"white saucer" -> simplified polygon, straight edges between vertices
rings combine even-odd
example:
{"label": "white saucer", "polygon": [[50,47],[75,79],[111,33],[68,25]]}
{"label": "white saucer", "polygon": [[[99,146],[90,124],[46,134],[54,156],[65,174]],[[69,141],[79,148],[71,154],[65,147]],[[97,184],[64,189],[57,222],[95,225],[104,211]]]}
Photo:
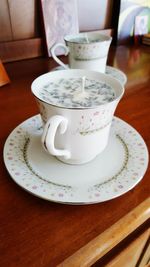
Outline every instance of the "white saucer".
{"label": "white saucer", "polygon": [[77,204],[89,204],[101,202],[115,198],[125,193],[134,187],[142,178],[147,168],[148,162],[148,153],[146,145],[144,141],[137,131],[124,121],[114,116],[109,143],[105,151],[92,161],[86,164],[77,166],[65,164],[59,161],[54,157],[47,154],[42,148],[40,138],[42,130],[41,115],[37,115],[25,121],[14,129],[7,139],[4,148],[4,161],[7,169],[13,180],[20,186],[29,192],[44,199],[60,203]]}
{"label": "white saucer", "polygon": [[[119,81],[124,87],[127,81],[127,75],[126,77],[125,73],[118,69],[114,67],[108,66],[106,66],[106,74],[107,74],[113,77]],[[61,66],[59,66],[54,68],[50,71],[64,70],[65,69]],[[66,66],[68,66],[67,64]]]}

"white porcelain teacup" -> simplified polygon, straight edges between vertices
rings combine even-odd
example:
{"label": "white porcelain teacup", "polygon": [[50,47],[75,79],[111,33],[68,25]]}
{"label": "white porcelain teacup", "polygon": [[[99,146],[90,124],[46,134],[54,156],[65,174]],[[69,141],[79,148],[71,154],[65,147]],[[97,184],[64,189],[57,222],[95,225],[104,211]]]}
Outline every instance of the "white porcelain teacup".
{"label": "white porcelain teacup", "polygon": [[55,52],[58,47],[62,47],[65,51],[65,55],[69,55],[69,68],[74,69],[86,69],[90,70],[99,71],[102,73],[105,73],[106,64],[108,55],[109,48],[112,40],[112,37],[96,32],[90,32],[86,33],[81,33],[74,35],[68,35],[64,38],[66,45],[62,43],[58,43],[54,45],[51,49],[51,54],[54,60],[60,65],[64,68],[67,69],[68,67],[57,57]]}
{"label": "white porcelain teacup", "polygon": [[116,107],[124,92],[123,86],[115,79],[105,74],[99,72],[77,69],[79,70],[62,70],[55,72],[51,72],[40,76],[33,81],[32,86],[32,92],[37,101],[44,126],[42,138],[42,142],[44,147],[48,153],[52,154],[62,161],[69,164],[82,164],[90,161],[103,151],[107,145],[108,141],[111,124]]}

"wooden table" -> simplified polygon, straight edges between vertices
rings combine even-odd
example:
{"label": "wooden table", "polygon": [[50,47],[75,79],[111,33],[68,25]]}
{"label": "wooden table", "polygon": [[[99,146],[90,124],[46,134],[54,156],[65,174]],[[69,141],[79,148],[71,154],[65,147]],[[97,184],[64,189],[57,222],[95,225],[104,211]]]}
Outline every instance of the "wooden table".
{"label": "wooden table", "polygon": [[[0,184],[0,251],[0,265],[6,267],[41,267],[56,266],[80,249],[96,237],[104,233],[111,228],[111,227],[135,208],[142,207],[138,206],[149,197],[150,191],[149,181],[150,175],[150,169],[148,169],[144,177],[141,181],[135,188],[123,195],[113,200],[98,204],[81,206],[63,205],[46,201],[27,193],[14,183],[7,172],[3,161],[3,157],[1,152]],[[150,51],[149,46],[134,47],[129,47],[121,46],[116,48],[112,47],[109,54],[108,64],[116,67],[122,70],[127,76],[128,80],[124,97],[119,104],[115,115],[129,123],[141,134],[149,149],[150,147]],[[51,59],[45,58],[34,59],[4,64],[11,80],[10,84],[0,88],[0,101],[1,122],[0,141],[1,151],[3,151],[3,147],[6,139],[9,134],[15,127],[28,118],[38,113],[38,109],[31,93],[30,88],[31,82],[38,76],[48,71],[56,65]],[[72,263],[61,264],[61,266],[89,266],[97,260],[97,256],[93,256],[96,251],[94,247],[88,252],[89,256],[92,260],[87,261],[87,265],[81,261],[80,265],[76,262],[74,258]],[[140,210],[136,210],[143,218],[139,224],[142,224],[149,216],[149,202],[147,200]],[[98,252],[99,258],[112,247],[108,245],[106,251],[103,253]],[[126,222],[128,227],[128,219]],[[81,254],[85,252],[81,250]]]}

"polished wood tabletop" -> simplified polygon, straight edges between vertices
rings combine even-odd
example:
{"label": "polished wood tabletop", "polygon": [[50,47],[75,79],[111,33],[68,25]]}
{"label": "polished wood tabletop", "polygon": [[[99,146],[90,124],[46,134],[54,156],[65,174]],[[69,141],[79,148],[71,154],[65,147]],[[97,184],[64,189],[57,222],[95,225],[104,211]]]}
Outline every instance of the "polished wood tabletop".
{"label": "polished wood tabletop", "polygon": [[[5,64],[11,83],[0,88],[0,109],[1,117],[0,144],[1,148],[0,185],[0,265],[6,267],[41,267],[56,266],[100,234],[110,227],[120,219],[139,205],[150,195],[150,188],[149,184],[150,174],[150,170],[149,166],[142,180],[132,190],[117,198],[105,202],[92,205],[68,205],[50,202],[39,198],[30,194],[22,189],[12,180],[5,167],[3,159],[3,149],[5,141],[14,128],[27,119],[39,112],[31,91],[31,84],[34,79],[40,75],[49,71],[57,65],[51,58],[40,58],[20,61]],[[108,65],[118,68],[124,72],[127,76],[127,83],[125,87],[125,93],[117,108],[115,115],[119,117],[134,127],[140,133],[150,150],[150,47],[141,45],[128,47],[124,46],[111,47],[108,59]],[[66,62],[67,58],[61,57]]]}

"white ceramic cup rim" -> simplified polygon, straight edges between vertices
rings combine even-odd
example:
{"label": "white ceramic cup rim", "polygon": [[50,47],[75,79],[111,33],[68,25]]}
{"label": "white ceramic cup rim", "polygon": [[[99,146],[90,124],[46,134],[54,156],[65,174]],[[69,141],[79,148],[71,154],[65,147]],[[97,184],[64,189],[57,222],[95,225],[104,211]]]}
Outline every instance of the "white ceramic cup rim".
{"label": "white ceramic cup rim", "polygon": [[[88,32],[86,33],[82,33],[67,35],[64,37],[65,42],[68,43],[76,44],[81,45],[91,45],[100,43],[109,41],[109,43],[112,39],[112,37],[108,35],[99,33],[92,32]],[[84,41],[84,43],[76,41],[71,41],[76,38],[85,37],[86,34],[87,36],[88,37],[92,37],[96,40],[94,41],[93,39],[93,41],[89,43],[85,43]]]}
{"label": "white ceramic cup rim", "polygon": [[[109,76],[109,75],[95,71],[79,69],[70,69],[66,70],[60,70],[56,72],[49,72],[45,74],[41,75],[34,80],[31,85],[31,91],[34,96],[35,97],[42,102],[51,106],[52,106],[63,109],[74,110],[86,110],[93,109],[104,106],[109,105],[118,100],[120,100],[124,93],[124,87],[119,81],[114,78]],[[116,94],[116,87],[119,88],[119,92],[120,91],[116,97],[111,101],[106,103],[94,106],[88,107],[68,107],[62,106],[55,104],[49,103],[49,102],[42,99],[38,94],[38,89],[41,90],[41,87],[45,85],[49,80],[49,82],[53,79],[59,78],[61,77],[60,73],[61,74],[65,75],[62,77],[67,76],[64,78],[70,78],[74,77],[79,78],[85,76],[88,78],[95,80],[94,79],[93,75],[94,76],[98,76],[101,78],[99,79],[95,79],[101,82],[105,82],[111,86],[115,91]],[[78,74],[75,76],[73,76],[73,74]],[[69,72],[70,76],[68,74]],[[55,78],[53,77],[56,76]],[[113,83],[113,87],[112,85]]]}

